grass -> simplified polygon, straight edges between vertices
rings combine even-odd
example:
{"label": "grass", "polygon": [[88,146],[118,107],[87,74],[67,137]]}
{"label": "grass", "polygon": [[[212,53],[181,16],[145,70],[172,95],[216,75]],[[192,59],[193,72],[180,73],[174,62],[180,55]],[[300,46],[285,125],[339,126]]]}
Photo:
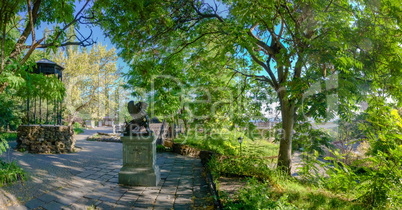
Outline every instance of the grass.
{"label": "grass", "polygon": [[[195,148],[212,151],[226,156],[250,156],[267,157],[271,157],[277,155],[278,145],[271,143],[264,139],[257,139],[253,140],[237,132],[228,131],[228,130],[223,129],[218,132],[211,134],[207,135],[205,134],[193,133],[186,136],[181,136],[173,141],[176,143],[180,143],[188,145]],[[237,140],[239,136],[243,137],[243,141],[241,145]]]}
{"label": "grass", "polygon": [[224,135],[207,135],[194,134],[187,136],[183,136],[173,141],[176,143],[182,143],[200,149],[213,151],[219,154],[214,156],[207,165],[216,181],[220,177],[244,177],[247,181],[246,185],[237,191],[234,195],[228,196],[225,192],[221,193],[221,199],[224,205],[225,209],[364,209],[364,204],[350,200],[356,196],[343,194],[309,184],[289,176],[281,174],[274,168],[277,160],[278,144],[272,143],[262,139],[252,140],[244,136],[241,151],[240,145],[237,141],[238,134],[234,134],[229,132]]}
{"label": "grass", "polygon": [[286,197],[287,202],[299,208],[304,209],[364,209],[363,204],[349,200],[346,195],[340,195],[331,191],[325,189],[307,185],[301,183],[297,180],[288,179],[286,180],[282,180],[277,183],[277,188],[272,188],[272,198],[278,200],[283,197]]}
{"label": "grass", "polygon": [[[346,198],[346,196],[342,196],[328,190],[312,186],[302,184],[297,180],[290,178],[272,178],[269,180],[264,180],[253,178],[248,178],[245,186],[236,192],[234,196],[222,196],[221,199],[225,209],[365,209],[364,205],[358,202],[352,201]],[[271,172],[271,176],[276,176],[275,172]]]}

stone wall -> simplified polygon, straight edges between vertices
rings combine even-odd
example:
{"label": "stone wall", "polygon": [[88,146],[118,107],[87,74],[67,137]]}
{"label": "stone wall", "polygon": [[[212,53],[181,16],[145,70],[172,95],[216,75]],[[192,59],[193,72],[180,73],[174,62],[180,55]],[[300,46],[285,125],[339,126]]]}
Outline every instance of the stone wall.
{"label": "stone wall", "polygon": [[22,125],[18,127],[17,142],[17,149],[23,150],[27,151],[31,153],[62,153],[73,152],[75,143],[73,128],[71,126],[53,125]]}

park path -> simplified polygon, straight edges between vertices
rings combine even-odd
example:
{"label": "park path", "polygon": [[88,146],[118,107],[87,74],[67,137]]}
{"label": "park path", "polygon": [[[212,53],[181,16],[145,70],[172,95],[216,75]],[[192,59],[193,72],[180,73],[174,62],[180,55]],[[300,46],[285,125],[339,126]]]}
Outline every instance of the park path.
{"label": "park path", "polygon": [[99,128],[92,130],[86,130],[84,134],[75,136],[78,149],[77,153],[47,155],[23,153],[9,150],[0,157],[9,161],[16,161],[28,172],[30,177],[28,181],[7,186],[0,189],[0,209],[86,209],[90,208],[95,209],[213,209],[213,203],[209,194],[208,187],[203,176],[203,168],[199,159],[179,155],[172,153],[157,153],[157,160],[161,173],[161,181],[157,187],[125,187],[118,184],[117,176],[122,164],[122,143],[86,141],[86,137],[97,132],[109,133],[113,131],[109,128]]}

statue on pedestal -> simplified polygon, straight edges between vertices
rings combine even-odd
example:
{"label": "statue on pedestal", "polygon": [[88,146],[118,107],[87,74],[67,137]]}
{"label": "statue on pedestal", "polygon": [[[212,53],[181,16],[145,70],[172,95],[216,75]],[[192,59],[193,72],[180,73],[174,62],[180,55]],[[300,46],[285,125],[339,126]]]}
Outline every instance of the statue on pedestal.
{"label": "statue on pedestal", "polygon": [[[149,127],[149,118],[146,112],[146,110],[148,106],[148,104],[144,102],[139,102],[135,104],[134,105],[134,101],[130,101],[128,104],[128,111],[132,118],[133,118],[130,122],[126,123],[125,129],[124,132],[124,136],[139,135],[148,136],[152,134],[152,132]],[[145,131],[145,132],[141,131],[144,127]]]}
{"label": "statue on pedestal", "polygon": [[144,102],[139,102],[135,104],[132,100],[128,104],[128,111],[133,118],[130,122],[126,124],[124,135],[121,139],[123,148],[123,165],[118,175],[118,183],[122,185],[135,186],[157,186],[161,179],[160,174],[160,170],[156,162],[156,139],[149,127],[149,119],[146,112],[148,104]]}

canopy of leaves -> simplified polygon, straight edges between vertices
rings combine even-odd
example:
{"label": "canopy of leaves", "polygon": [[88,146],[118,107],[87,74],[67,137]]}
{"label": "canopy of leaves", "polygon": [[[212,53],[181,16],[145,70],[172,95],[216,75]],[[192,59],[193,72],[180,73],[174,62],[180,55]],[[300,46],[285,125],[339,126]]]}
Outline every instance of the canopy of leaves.
{"label": "canopy of leaves", "polygon": [[[333,0],[329,1],[283,0],[254,1],[242,0],[227,0],[208,2],[200,0],[182,1],[116,1],[102,0],[95,3],[95,12],[106,32],[121,51],[120,55],[128,62],[135,66],[130,74],[147,78],[164,73],[182,78],[200,78],[210,70],[215,69],[211,75],[218,75],[222,78],[229,77],[230,73],[220,73],[221,69],[227,69],[259,84],[260,88],[269,88],[276,91],[282,116],[282,128],[284,134],[282,138],[278,165],[284,165],[289,170],[293,128],[296,120],[305,121],[311,117],[317,120],[328,120],[335,116],[348,117],[351,109],[355,108],[355,102],[364,98],[364,94],[373,90],[384,89],[384,85],[378,85],[387,83],[386,89],[400,90],[400,34],[401,4],[396,0],[362,1]],[[199,64],[214,64],[216,68],[196,69]],[[401,97],[400,91],[390,91],[385,96]],[[147,66],[138,71],[136,58]],[[185,66],[190,66],[198,71],[188,71]],[[173,59],[175,64],[169,64]],[[205,78],[212,81],[210,76]]]}
{"label": "canopy of leaves", "polygon": [[66,118],[73,120],[79,113],[88,115],[83,117],[87,119],[93,119],[102,118],[109,115],[111,111],[115,111],[118,107],[118,100],[116,100],[115,94],[119,94],[118,89],[121,84],[120,73],[116,66],[117,58],[114,48],[107,50],[105,46],[99,45],[94,45],[90,50],[86,49],[80,50],[71,46],[65,50],[59,50],[56,54],[52,55],[52,59],[56,62],[65,67],[63,74],[63,81],[66,86],[66,97],[64,103],[66,110]]}
{"label": "canopy of leaves", "polygon": [[[4,91],[7,86],[15,82],[21,76],[16,72],[22,69],[26,69],[26,63],[36,49],[41,48],[56,49],[57,47],[71,45],[80,45],[85,46],[90,45],[94,42],[90,39],[90,35],[74,35],[76,41],[69,41],[72,39],[66,33],[67,29],[72,26],[78,27],[81,24],[89,24],[90,17],[84,17],[83,14],[91,0],[85,0],[82,5],[82,8],[75,9],[76,1],[70,0],[48,0],[44,1],[40,0],[32,0],[24,1],[20,0],[12,1],[7,0],[0,2],[0,80],[0,93]],[[53,28],[50,30],[46,30],[44,34],[39,34],[39,29],[43,24],[46,24]]]}

